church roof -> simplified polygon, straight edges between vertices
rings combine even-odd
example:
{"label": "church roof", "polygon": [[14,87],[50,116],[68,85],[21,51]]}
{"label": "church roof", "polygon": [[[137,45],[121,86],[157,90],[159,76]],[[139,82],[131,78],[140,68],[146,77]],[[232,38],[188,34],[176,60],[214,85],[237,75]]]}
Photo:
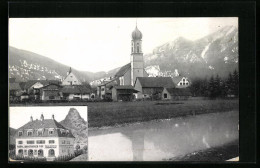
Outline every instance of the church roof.
{"label": "church roof", "polygon": [[175,85],[172,80],[171,77],[137,77],[136,82],[138,79],[142,87],[164,87],[168,88],[176,86]]}
{"label": "church roof", "polygon": [[[64,129],[64,130],[68,130],[54,119],[50,119],[38,120],[38,119],[29,122],[18,129],[17,132],[20,131],[22,131],[30,129],[36,130],[41,129],[45,129],[54,128],[54,134],[50,135],[49,135],[47,130],[43,131],[43,135],[40,137],[70,137],[74,138],[74,137],[71,132],[72,131],[67,132],[64,134],[62,134],[60,130],[57,130],[57,128]],[[33,131],[33,133],[32,137],[38,136],[37,135],[37,131]],[[20,137],[27,137],[27,134],[24,132],[22,136],[19,136]],[[16,135],[17,136],[18,138],[18,135]]]}
{"label": "church roof", "polygon": [[115,77],[120,77],[124,75],[131,67],[131,63],[129,63],[121,67],[115,75]]}
{"label": "church roof", "polygon": [[132,39],[134,40],[138,39],[138,40],[142,39],[142,35],[141,31],[137,28],[137,25],[135,29],[132,33]]}
{"label": "church roof", "polygon": [[192,95],[189,89],[187,88],[166,88],[166,89],[170,94],[172,96],[192,96]]}

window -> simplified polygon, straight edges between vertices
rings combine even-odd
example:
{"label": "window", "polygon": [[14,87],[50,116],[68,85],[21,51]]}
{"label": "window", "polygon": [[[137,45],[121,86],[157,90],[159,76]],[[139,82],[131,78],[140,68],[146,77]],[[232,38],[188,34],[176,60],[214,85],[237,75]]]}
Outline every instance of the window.
{"label": "window", "polygon": [[139,43],[137,43],[137,53],[139,53]]}
{"label": "window", "polygon": [[23,134],[22,130],[21,132],[20,130],[18,133],[18,136],[22,136]]}
{"label": "window", "polygon": [[36,143],[39,144],[45,144],[45,140],[37,140]]}
{"label": "window", "polygon": [[44,150],[40,149],[38,151],[38,156],[43,157],[43,151]]}
{"label": "window", "polygon": [[185,82],[185,79],[183,79],[183,82]]}
{"label": "window", "polygon": [[67,144],[70,144],[70,141],[67,141]]}
{"label": "window", "polygon": [[27,136],[32,136],[33,132],[31,131],[27,131]]}
{"label": "window", "polygon": [[53,135],[54,133],[54,129],[49,129],[49,135]]}
{"label": "window", "polygon": [[55,151],[52,149],[50,149],[48,153],[49,153],[49,156],[55,156]]}
{"label": "window", "polygon": [[53,140],[49,140],[49,144],[54,144],[56,142]]}
{"label": "window", "polygon": [[182,85],[182,82],[179,84]]}
{"label": "window", "polygon": [[188,83],[185,84],[188,85]]}
{"label": "window", "polygon": [[32,140],[27,140],[27,144],[33,144],[36,143]]}
{"label": "window", "polygon": [[164,93],[164,98],[167,98],[167,93]]}
{"label": "window", "polygon": [[37,132],[38,136],[42,136],[43,134],[43,129],[39,129]]}
{"label": "window", "polygon": [[101,91],[104,91],[106,89],[102,88]]}
{"label": "window", "polygon": [[62,140],[62,144],[65,144],[67,142],[64,140]]}
{"label": "window", "polygon": [[28,156],[33,156],[33,151],[34,150],[30,149],[28,151]]}
{"label": "window", "polygon": [[18,144],[23,144],[23,141],[18,141]]}

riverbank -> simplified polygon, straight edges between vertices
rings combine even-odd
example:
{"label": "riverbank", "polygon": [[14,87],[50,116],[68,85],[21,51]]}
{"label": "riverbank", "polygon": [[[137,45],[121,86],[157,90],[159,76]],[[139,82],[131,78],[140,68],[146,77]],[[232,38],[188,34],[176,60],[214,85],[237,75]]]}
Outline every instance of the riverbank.
{"label": "riverbank", "polygon": [[238,140],[234,141],[233,141],[225,145],[218,147],[206,149],[207,150],[196,151],[192,153],[181,156],[170,158],[169,161],[205,161],[209,162],[214,161],[226,161],[228,160],[239,156],[239,144]]}

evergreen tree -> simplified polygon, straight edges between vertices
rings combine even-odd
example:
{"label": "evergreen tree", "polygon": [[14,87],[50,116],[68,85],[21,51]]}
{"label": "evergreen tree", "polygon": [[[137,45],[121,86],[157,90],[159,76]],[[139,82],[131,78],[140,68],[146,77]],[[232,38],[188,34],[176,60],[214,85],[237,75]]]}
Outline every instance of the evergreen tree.
{"label": "evergreen tree", "polygon": [[215,79],[214,80],[214,93],[215,97],[219,97],[221,94],[221,89],[220,84],[221,80],[219,76],[217,75]]}
{"label": "evergreen tree", "polygon": [[236,69],[233,73],[233,92],[235,96],[239,96],[239,75]]}
{"label": "evergreen tree", "polygon": [[215,98],[216,97],[215,92],[215,81],[213,76],[211,76],[211,77],[208,84],[209,97],[211,98]]}

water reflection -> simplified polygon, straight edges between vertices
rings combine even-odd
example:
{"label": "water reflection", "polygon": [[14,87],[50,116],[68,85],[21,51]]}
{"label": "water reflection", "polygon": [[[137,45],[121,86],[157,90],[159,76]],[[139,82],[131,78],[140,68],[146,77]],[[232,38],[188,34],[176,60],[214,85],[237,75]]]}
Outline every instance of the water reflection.
{"label": "water reflection", "polygon": [[232,141],[238,139],[238,132],[237,128],[238,124],[238,112],[228,112],[224,113],[218,113],[178,118],[168,120],[154,121],[148,122],[117,128],[112,128],[97,130],[89,130],[89,159],[93,161],[158,161],[204,149],[222,145]]}

